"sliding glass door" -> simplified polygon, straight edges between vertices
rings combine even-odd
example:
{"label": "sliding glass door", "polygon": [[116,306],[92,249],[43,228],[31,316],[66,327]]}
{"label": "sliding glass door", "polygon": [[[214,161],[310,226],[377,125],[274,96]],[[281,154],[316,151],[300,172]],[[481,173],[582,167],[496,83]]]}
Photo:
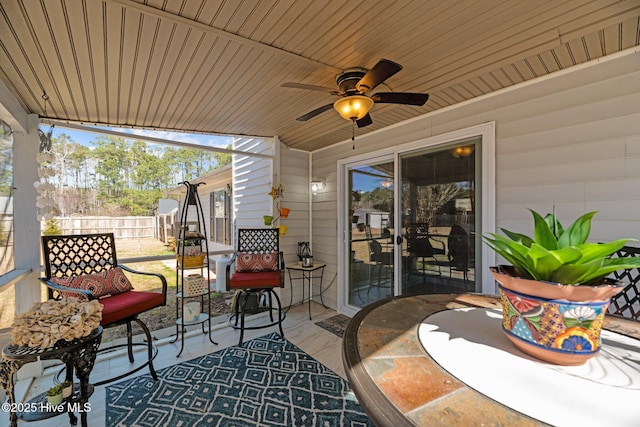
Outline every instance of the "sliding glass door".
{"label": "sliding glass door", "polygon": [[390,158],[348,166],[345,174],[348,182],[347,217],[345,222],[347,230],[348,260],[348,291],[347,300],[349,305],[360,307],[394,294],[394,212],[395,206],[393,184],[394,186],[394,161]]}
{"label": "sliding glass door", "polygon": [[476,248],[478,244],[475,232],[480,229],[478,210],[479,151],[481,139],[478,137],[442,147],[424,149],[399,154],[401,188],[399,200],[401,231],[403,237],[400,282],[400,294],[405,295],[432,293],[450,293],[473,292],[481,289],[476,283]]}
{"label": "sliding glass door", "polygon": [[340,308],[346,312],[355,313],[359,308],[390,296],[440,293],[495,292],[495,283],[486,272],[493,261],[491,254],[483,255],[480,234],[494,231],[494,124],[487,124],[407,144],[340,162],[341,197],[339,226],[344,235],[339,251],[341,277]]}

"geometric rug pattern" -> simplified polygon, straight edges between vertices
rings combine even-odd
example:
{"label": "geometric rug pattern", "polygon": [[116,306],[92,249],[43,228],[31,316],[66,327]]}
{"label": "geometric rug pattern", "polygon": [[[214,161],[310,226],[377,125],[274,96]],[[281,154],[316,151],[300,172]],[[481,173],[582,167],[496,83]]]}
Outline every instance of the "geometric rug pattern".
{"label": "geometric rug pattern", "polygon": [[112,426],[184,427],[201,426],[347,426],[360,427],[373,425],[355,399],[347,381],[276,333],[272,333],[223,350],[159,370],[157,382],[148,374],[110,385],[106,389],[106,426]]}
{"label": "geometric rug pattern", "polygon": [[343,337],[345,329],[351,318],[343,314],[339,314],[315,323],[315,324],[320,327],[334,334],[341,338]]}

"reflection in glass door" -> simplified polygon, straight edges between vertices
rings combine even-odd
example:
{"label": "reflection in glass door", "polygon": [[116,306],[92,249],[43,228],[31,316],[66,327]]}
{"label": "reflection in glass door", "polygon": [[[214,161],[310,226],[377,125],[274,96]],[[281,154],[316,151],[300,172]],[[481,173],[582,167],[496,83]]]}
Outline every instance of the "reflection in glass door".
{"label": "reflection in glass door", "polygon": [[478,196],[479,151],[481,137],[470,140],[459,141],[454,145],[423,150],[400,155],[399,165],[401,178],[400,201],[400,214],[401,232],[403,236],[400,291],[402,295],[433,293],[459,293],[480,290],[480,285],[476,286],[476,231],[480,231]]}
{"label": "reflection in glass door", "polygon": [[349,167],[347,173],[350,194],[347,221],[349,233],[349,284],[348,303],[359,308],[394,294],[394,229],[394,162],[390,160],[381,162]]}

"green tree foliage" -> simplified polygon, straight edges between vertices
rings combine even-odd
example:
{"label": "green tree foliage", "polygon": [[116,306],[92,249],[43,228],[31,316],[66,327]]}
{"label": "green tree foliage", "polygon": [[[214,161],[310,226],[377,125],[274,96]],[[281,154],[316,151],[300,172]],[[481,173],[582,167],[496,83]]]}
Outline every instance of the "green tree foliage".
{"label": "green tree foliage", "polygon": [[12,145],[13,138],[11,134],[11,129],[4,122],[0,121],[0,196],[9,197],[12,192],[13,171],[12,150]]}
{"label": "green tree foliage", "polygon": [[93,151],[93,156],[96,160],[95,170],[98,176],[98,185],[104,198],[118,198],[127,187],[131,165],[131,158],[128,150],[129,146],[123,138],[110,136],[106,137],[101,136],[95,141],[96,147]]}
{"label": "green tree foliage", "polygon": [[[231,154],[218,152],[214,152],[213,157],[215,158],[216,162],[215,169],[220,168],[230,163],[231,163],[232,158]],[[227,149],[232,149],[232,147],[230,143],[226,148]]]}
{"label": "green tree foliage", "polygon": [[372,191],[365,193],[361,194],[361,199],[364,206],[372,208],[384,212],[393,212],[393,191],[387,188],[376,187]]}
{"label": "green tree foliage", "polygon": [[50,219],[45,222],[45,227],[42,234],[45,235],[58,235],[62,234],[62,231],[57,220],[55,219]]}
{"label": "green tree foliage", "polygon": [[166,197],[166,192],[184,180],[191,180],[231,162],[231,155],[188,148],[177,148],[147,144],[141,141],[130,142],[120,137],[100,136],[90,143],[93,147],[87,147],[76,143],[67,135],[63,133],[52,140],[53,168],[58,173],[51,181],[56,187],[55,199],[61,213],[67,215],[75,213],[105,215],[152,215],[157,207],[159,198]]}
{"label": "green tree foliage", "polygon": [[161,159],[159,150],[152,150],[144,143],[140,141],[135,141],[131,148],[131,162],[133,167],[132,174],[132,180],[135,188],[139,190],[156,190],[168,187],[171,182],[170,178],[171,170],[170,165]]}
{"label": "green tree foliage", "polygon": [[170,163],[173,167],[174,172],[178,177],[178,182],[186,180],[192,180],[200,176],[213,169],[212,165],[215,159],[213,153],[189,148],[181,148],[177,149],[165,150],[165,156],[169,159]]}

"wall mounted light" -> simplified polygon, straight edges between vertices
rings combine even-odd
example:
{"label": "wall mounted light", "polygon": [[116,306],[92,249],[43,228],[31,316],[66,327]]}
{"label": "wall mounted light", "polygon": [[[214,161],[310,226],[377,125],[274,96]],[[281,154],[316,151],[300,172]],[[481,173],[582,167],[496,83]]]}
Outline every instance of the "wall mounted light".
{"label": "wall mounted light", "polygon": [[324,178],[315,178],[310,182],[312,193],[316,195],[318,191],[320,191],[325,188],[326,184],[326,179]]}

